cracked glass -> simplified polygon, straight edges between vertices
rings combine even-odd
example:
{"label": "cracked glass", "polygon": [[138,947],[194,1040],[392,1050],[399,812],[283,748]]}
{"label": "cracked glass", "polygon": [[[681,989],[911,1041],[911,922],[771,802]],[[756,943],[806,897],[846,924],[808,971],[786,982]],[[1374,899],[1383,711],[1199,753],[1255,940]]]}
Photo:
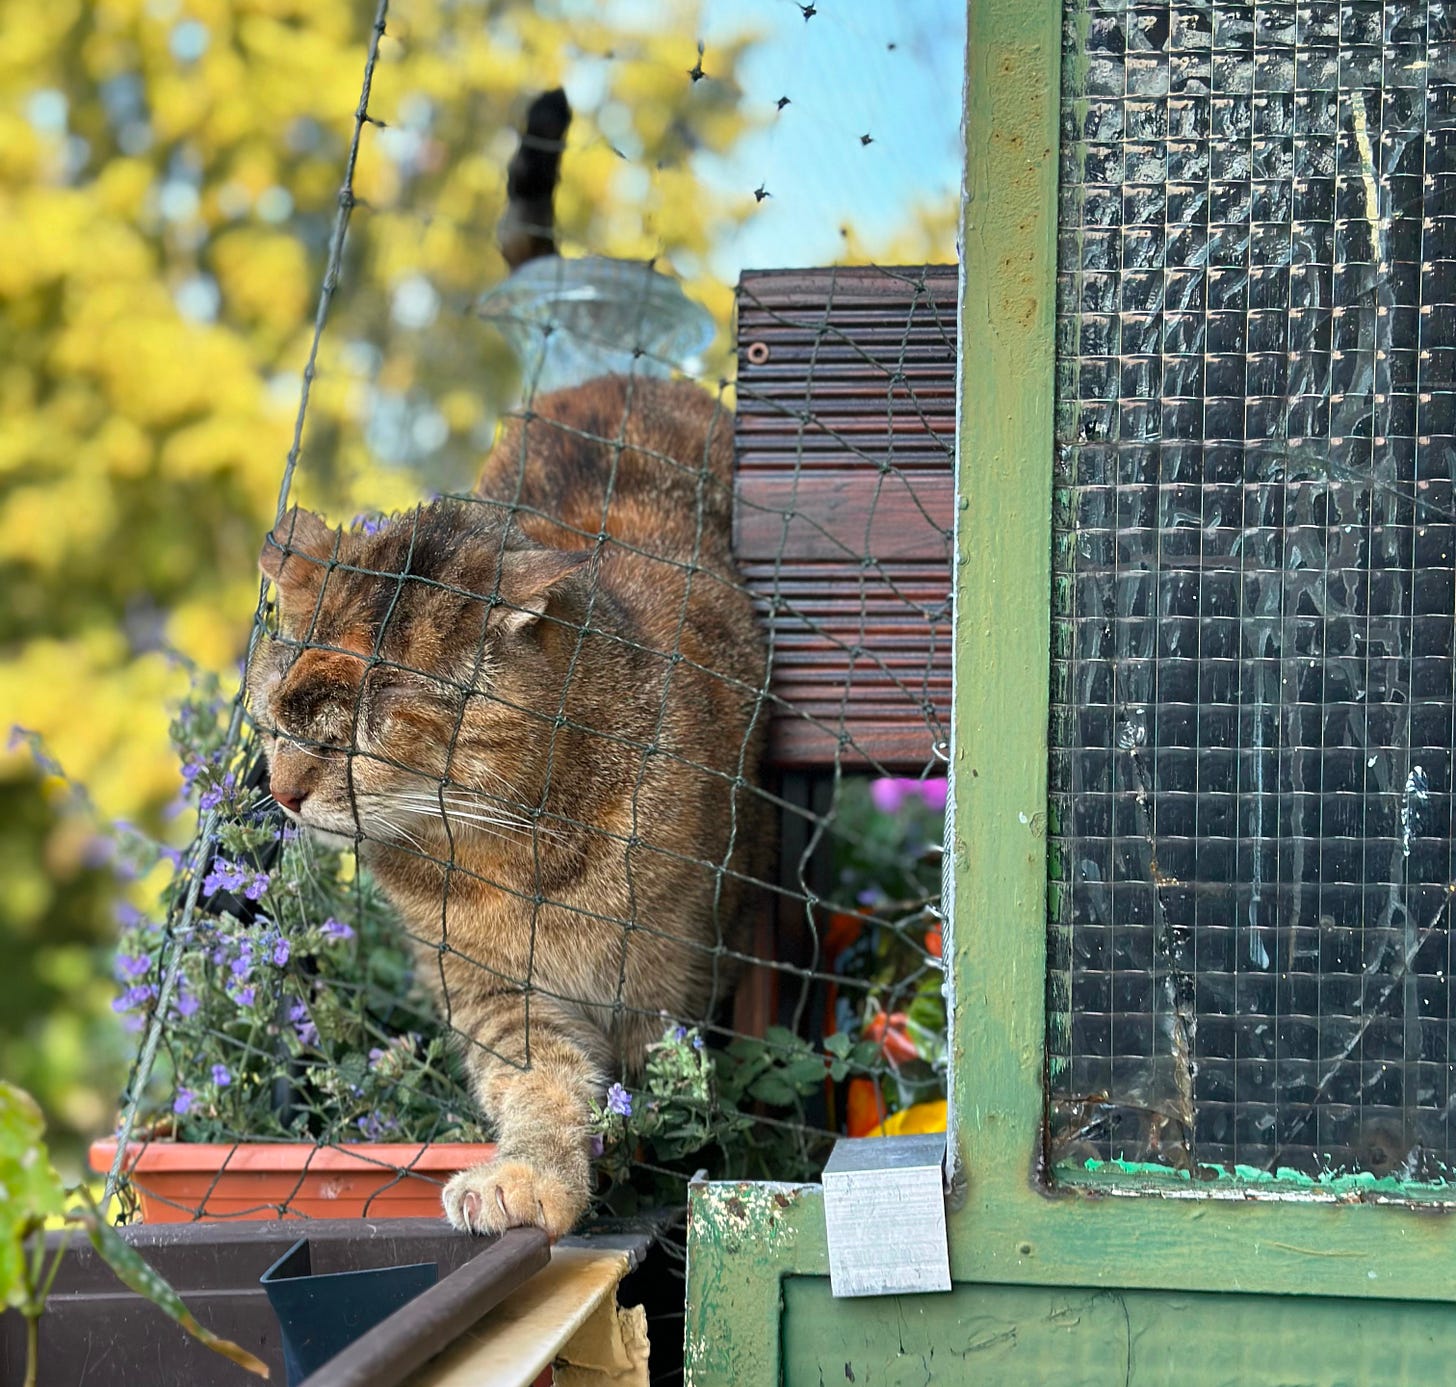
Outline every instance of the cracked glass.
{"label": "cracked glass", "polygon": [[1442,1184],[1453,1166],[1451,928],[1456,595],[1456,16],[1444,3],[1071,4],[1065,14],[1059,231],[1051,756],[1049,1151],[1055,1169],[1162,1166],[1198,1177]]}

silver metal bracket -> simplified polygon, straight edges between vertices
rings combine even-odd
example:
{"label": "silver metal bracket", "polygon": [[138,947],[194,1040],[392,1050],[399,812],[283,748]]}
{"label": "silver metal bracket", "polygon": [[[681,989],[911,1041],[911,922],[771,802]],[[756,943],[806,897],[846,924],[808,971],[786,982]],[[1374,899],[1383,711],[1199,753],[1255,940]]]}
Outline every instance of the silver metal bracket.
{"label": "silver metal bracket", "polygon": [[946,1144],[944,1133],[907,1136],[838,1140],[822,1174],[832,1295],[839,1297],[919,1293],[950,1290],[943,1168]]}

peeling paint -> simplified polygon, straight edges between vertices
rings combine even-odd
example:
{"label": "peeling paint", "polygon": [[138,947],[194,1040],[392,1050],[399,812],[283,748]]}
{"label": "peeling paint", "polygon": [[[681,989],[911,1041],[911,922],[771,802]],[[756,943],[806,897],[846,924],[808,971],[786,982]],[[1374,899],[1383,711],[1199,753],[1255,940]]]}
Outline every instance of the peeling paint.
{"label": "peeling paint", "polygon": [[685,1353],[684,1387],[777,1381],[778,1343],[776,1327],[782,1306],[781,1279],[792,1268],[827,1275],[827,1257],[823,1243],[822,1187],[779,1183],[694,1183],[690,1188],[687,1314],[684,1339]]}
{"label": "peeling paint", "polygon": [[743,1182],[738,1184],[709,1184],[704,1186],[695,1205],[695,1234],[720,1242],[729,1251],[747,1244],[772,1252],[789,1235],[782,1223],[784,1214],[793,1208],[805,1188],[820,1188],[789,1184]]}
{"label": "peeling paint", "polygon": [[1272,1200],[1387,1204],[1410,1208],[1415,1200],[1423,1207],[1438,1210],[1456,1209],[1456,1182],[1440,1181],[1414,1184],[1395,1175],[1379,1176],[1366,1172],[1315,1177],[1283,1166],[1271,1171],[1243,1164],[1228,1168],[1218,1165],[1202,1165],[1196,1183],[1187,1169],[1173,1169],[1161,1164],[1088,1158],[1073,1170],[1058,1170],[1059,1180],[1080,1171],[1102,1182],[1100,1191],[1113,1195],[1137,1195],[1160,1194],[1166,1197],[1237,1200],[1257,1199]]}

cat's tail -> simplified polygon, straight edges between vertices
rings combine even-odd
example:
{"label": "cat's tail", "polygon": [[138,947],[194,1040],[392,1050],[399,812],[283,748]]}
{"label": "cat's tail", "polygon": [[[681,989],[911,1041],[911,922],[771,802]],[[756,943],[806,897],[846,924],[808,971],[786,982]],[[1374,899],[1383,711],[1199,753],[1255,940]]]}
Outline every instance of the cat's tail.
{"label": "cat's tail", "polygon": [[540,94],[529,107],[519,146],[507,169],[507,207],[499,228],[499,244],[508,266],[514,270],[530,259],[556,254],[554,202],[564,140],[572,115],[564,90],[558,88]]}

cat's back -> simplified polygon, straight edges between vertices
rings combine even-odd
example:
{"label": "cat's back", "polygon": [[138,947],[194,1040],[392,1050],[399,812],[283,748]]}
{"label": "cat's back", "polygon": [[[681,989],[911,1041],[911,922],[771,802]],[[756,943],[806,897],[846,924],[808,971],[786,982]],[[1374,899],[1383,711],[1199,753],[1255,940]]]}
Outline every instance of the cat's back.
{"label": "cat's back", "polygon": [[730,571],[733,414],[691,381],[609,375],[536,398],[530,407],[507,419],[484,468],[478,491],[513,508],[521,528],[537,542],[565,550],[592,549],[603,535],[627,552],[643,554],[672,564]]}

